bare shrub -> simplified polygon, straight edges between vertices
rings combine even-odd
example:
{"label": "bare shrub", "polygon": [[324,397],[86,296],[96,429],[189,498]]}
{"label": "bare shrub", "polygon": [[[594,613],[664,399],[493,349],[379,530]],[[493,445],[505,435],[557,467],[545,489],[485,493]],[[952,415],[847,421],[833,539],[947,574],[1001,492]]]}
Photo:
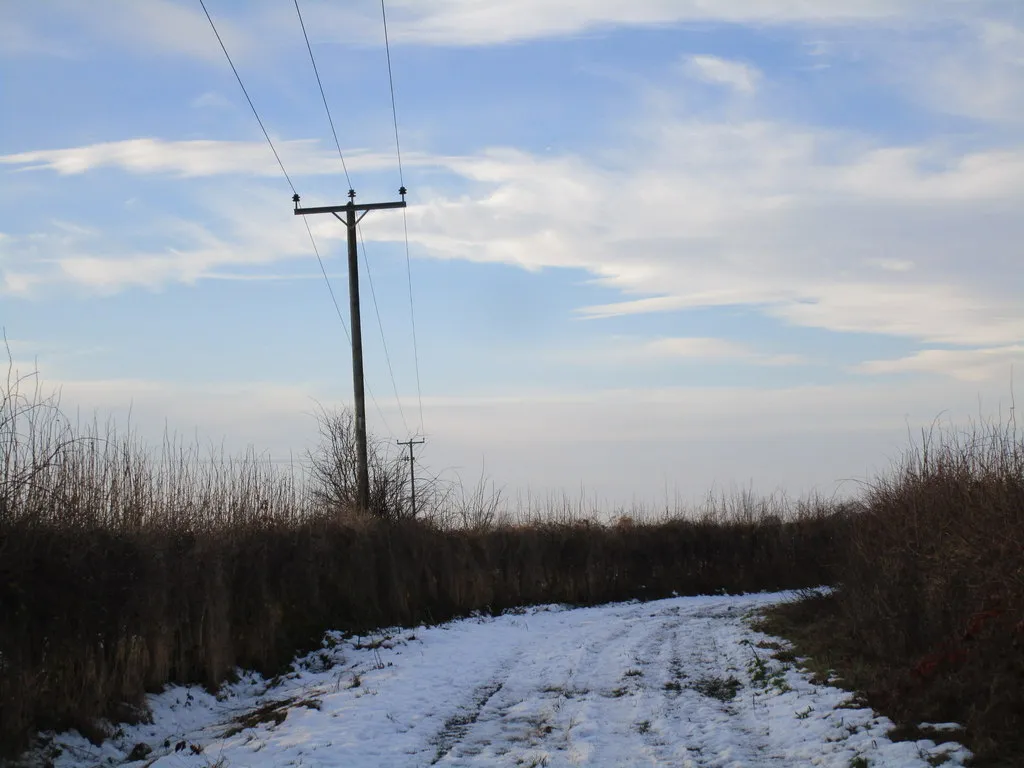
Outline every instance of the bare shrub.
{"label": "bare shrub", "polygon": [[1006,426],[979,426],[969,433],[928,431],[906,454],[892,473],[873,482],[858,507],[843,561],[837,569],[838,592],[783,611],[775,618],[804,644],[801,652],[822,658],[858,689],[868,694],[868,702],[905,726],[926,722],[959,722],[966,727],[965,738],[981,764],[1024,765],[1024,734],[1020,720],[1024,707],[1024,497],[1024,442],[1012,423]]}
{"label": "bare shrub", "polygon": [[480,476],[471,489],[467,490],[460,477],[457,485],[453,484],[448,500],[453,508],[453,517],[462,528],[481,531],[491,529],[503,521],[503,492],[495,486],[494,482],[489,480],[483,467]]}
{"label": "bare shrub", "polygon": [[383,520],[397,521],[412,518],[409,493],[409,468],[403,459],[381,441],[368,435],[367,446],[367,460],[370,485],[369,492],[369,510],[359,510],[357,490],[358,460],[354,415],[350,410],[327,410],[321,407],[317,414],[320,442],[317,448],[308,452],[311,480],[310,492],[315,500],[342,517],[357,515],[362,512]]}

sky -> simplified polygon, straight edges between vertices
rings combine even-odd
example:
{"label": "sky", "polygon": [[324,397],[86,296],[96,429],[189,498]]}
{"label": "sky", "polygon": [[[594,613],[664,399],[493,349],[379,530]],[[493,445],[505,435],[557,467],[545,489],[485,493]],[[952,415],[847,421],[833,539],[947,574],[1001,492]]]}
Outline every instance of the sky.
{"label": "sky", "polygon": [[[484,476],[511,498],[586,497],[600,506],[692,502],[711,492],[852,494],[885,469],[924,428],[1009,420],[1024,352],[1024,6],[1017,0],[441,0],[391,0],[386,8],[402,164],[399,170],[380,2],[299,2],[356,201],[388,201],[408,186],[407,210],[371,212],[362,224],[361,284],[370,430],[388,444],[423,434],[422,471],[471,483]],[[0,16],[0,319],[16,368],[35,371],[71,412],[114,418],[154,442],[167,430],[234,451],[249,446],[282,463],[316,445],[316,408],[352,404],[345,228],[329,215],[307,218],[338,306],[334,302],[286,181],[197,0],[43,0],[5,5]],[[344,203],[348,186],[293,2],[207,0],[209,11],[304,206]]]}

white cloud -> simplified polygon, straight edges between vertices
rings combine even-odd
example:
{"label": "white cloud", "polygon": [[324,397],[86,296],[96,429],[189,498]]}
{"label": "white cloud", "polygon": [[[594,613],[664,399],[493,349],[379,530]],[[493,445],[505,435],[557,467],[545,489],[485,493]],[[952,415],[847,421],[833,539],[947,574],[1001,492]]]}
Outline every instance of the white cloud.
{"label": "white cloud", "polygon": [[700,337],[677,337],[675,338],[661,338],[646,343],[643,348],[644,352],[658,356],[685,358],[700,358],[704,359],[744,357],[750,355],[751,350],[745,345],[723,339]]}
{"label": "white cloud", "polygon": [[708,55],[693,55],[686,58],[684,62],[684,71],[692,77],[705,82],[718,85],[726,86],[742,93],[750,94],[756,91],[759,83],[763,76],[757,68],[745,63]]}
{"label": "white cloud", "polygon": [[909,99],[940,113],[963,116],[988,123],[1024,123],[1024,41],[1024,27],[1020,27],[1020,15],[1013,22],[1006,14],[989,16],[979,13],[945,35],[895,40],[890,36],[870,47],[872,60],[877,61],[879,82],[900,86]]}
{"label": "white cloud", "polygon": [[865,153],[857,163],[838,168],[835,183],[838,191],[847,191],[862,196],[887,197],[904,202],[919,200],[925,201],[995,199],[1024,192],[1024,153],[1019,149],[978,151],[960,155],[935,147],[888,147]]}
{"label": "white cloud", "polygon": [[872,258],[867,260],[867,264],[877,267],[882,270],[892,272],[910,272],[914,267],[913,262],[902,259],[878,258]]}
{"label": "white cloud", "polygon": [[858,366],[857,371],[869,374],[920,373],[935,373],[970,382],[1003,381],[1009,382],[1014,369],[1020,369],[1024,362],[1024,345],[976,349],[928,349],[900,359],[868,361]]}
{"label": "white cloud", "polygon": [[[1014,141],[966,150],[944,141],[903,144],[882,143],[868,137],[774,121],[679,120],[657,113],[637,122],[633,141],[595,158],[538,156],[512,149],[495,149],[460,157],[407,154],[408,167],[449,173],[460,182],[457,195],[436,184],[430,196],[413,201],[408,213],[413,244],[432,257],[512,264],[527,269],[566,267],[587,270],[603,285],[623,292],[622,300],[582,309],[582,316],[594,318],[712,306],[746,305],[791,323],[837,331],[896,335],[931,343],[1005,348],[1024,340],[1024,282],[1014,245],[1024,240],[1024,222],[1016,213],[1024,204],[1024,145]],[[268,203],[258,239],[246,236],[254,217],[245,211],[246,227],[216,228],[210,240],[174,253],[125,253],[116,259],[94,248],[65,248],[57,272],[44,275],[30,259],[3,259],[0,280],[8,292],[29,292],[43,279],[59,278],[112,289],[227,274],[241,264],[264,266],[306,251],[292,224]],[[149,138],[0,156],[0,164],[72,174],[102,168],[193,177],[228,174],[272,177],[280,173],[268,148],[261,142],[165,141]],[[280,153],[293,175],[337,174],[336,158],[317,141],[277,141]],[[1017,28],[994,23],[983,26],[985,46],[1016,67]],[[392,168],[392,155],[347,151],[354,171]],[[398,241],[402,236],[400,223],[380,216],[365,223],[367,237]],[[642,13],[598,5],[557,6],[567,16]],[[703,68],[742,89],[748,81],[727,61]],[[471,7],[453,0],[422,11],[404,5],[404,13],[471,14]],[[915,5],[878,3],[848,13],[888,13]],[[657,13],[692,13],[695,7],[665,3]],[[837,4],[815,4],[815,13],[844,13]],[[504,4],[480,5],[479,14],[504,13]],[[290,243],[276,251],[262,246],[263,242]],[[940,6],[946,11],[967,6],[953,2]],[[0,258],[16,246],[0,243]],[[622,200],[630,202],[629,215],[622,216]]]}
{"label": "white cloud", "polygon": [[[527,268],[566,267],[587,269],[602,283],[637,297],[583,310],[590,317],[665,311],[704,306],[752,305],[792,323],[841,331],[889,334],[942,343],[1011,344],[1024,338],[1024,280],[1015,265],[1024,226],[1015,212],[1024,202],[1024,149],[962,153],[928,147],[875,149],[858,138],[769,123],[661,123],[644,132],[636,147],[624,152],[623,165],[593,165],[573,157],[541,158],[506,152],[459,160],[450,165],[461,176],[486,184],[484,191],[470,198],[439,198],[409,209],[412,238],[434,256],[516,264]],[[397,238],[401,233],[381,219],[366,229],[375,237]],[[898,269],[879,272],[877,258]],[[622,200],[630,201],[629,215],[621,216]]]}
{"label": "white cloud", "polygon": [[805,355],[787,353],[781,354],[761,349],[756,346],[726,339],[710,337],[669,337],[651,338],[623,336],[602,339],[592,344],[565,349],[555,348],[539,352],[557,364],[580,364],[588,366],[620,366],[657,365],[665,363],[695,362],[705,366],[717,363],[726,363],[756,366],[783,366],[804,365],[810,362]]}
{"label": "white cloud", "polygon": [[757,365],[792,365],[805,363],[806,359],[802,355],[787,354],[779,355],[766,353],[755,349],[749,345],[723,339],[700,337],[659,338],[645,343],[638,350],[640,355],[669,359],[726,360],[734,360]]}
{"label": "white cloud", "polygon": [[[426,4],[420,0],[395,0],[388,5],[392,39],[401,42],[447,45],[481,45],[520,41],[546,37],[575,35],[613,27],[663,25],[714,22],[746,24],[861,24],[903,19],[911,21],[926,18],[931,21],[968,15],[978,5],[964,0],[800,0],[731,0],[727,2],[708,2],[704,0],[635,0],[627,4],[614,0],[440,0]],[[363,42],[367,24],[354,24],[353,12],[322,3],[311,6],[307,14],[321,31],[336,38]]]}
{"label": "white cloud", "polygon": [[[251,187],[237,190],[228,200],[210,194],[206,201],[206,224],[165,216],[145,221],[142,227],[147,239],[174,244],[158,250],[134,245],[135,232],[104,233],[53,222],[51,231],[9,237],[0,244],[0,290],[28,296],[35,295],[47,284],[71,283],[106,295],[133,287],[157,288],[172,283],[191,283],[203,279],[268,279],[272,266],[314,257],[303,223],[290,214],[290,202],[273,190]],[[309,223],[325,258],[334,243],[345,236],[334,220],[322,217]]]}
{"label": "white cloud", "polygon": [[[280,176],[281,171],[266,141],[219,141],[207,140],[169,141],[153,138],[139,138],[60,149],[32,151],[0,156],[0,164],[14,166],[19,170],[49,170],[65,175],[79,174],[103,168],[115,168],[129,172],[146,174],[159,173],[188,177],[198,177],[231,174],[250,176]],[[278,140],[274,145],[290,175],[338,175],[340,167],[336,155],[322,148],[318,140]],[[394,167],[394,154],[368,152],[356,149],[346,151],[346,161],[351,171],[364,171]],[[402,160],[415,165],[422,160],[413,152]]]}
{"label": "white cloud", "polygon": [[[1024,223],[1016,213],[1024,204],[1024,146],[962,151],[938,144],[879,146],[863,137],[774,122],[674,121],[659,117],[637,127],[635,142],[596,161],[570,155],[540,157],[505,148],[462,157],[411,156],[409,166],[450,173],[461,181],[458,195],[446,195],[440,187],[408,208],[411,238],[419,253],[438,258],[512,264],[525,268],[566,267],[587,270],[602,284],[625,293],[621,302],[584,308],[583,316],[594,317],[728,305],[748,305],[792,323],[838,331],[896,335],[932,343],[1006,347],[1024,340],[1024,277],[1017,266]],[[249,208],[234,211],[210,239],[182,252],[126,254],[118,260],[81,247],[60,261],[61,277],[115,290],[126,285],[193,279],[227,265],[264,265],[308,251],[302,230],[280,208],[280,201],[268,191],[262,217]],[[133,172],[187,175],[273,173],[273,158],[259,142],[162,142],[149,139],[8,156],[2,162],[45,166],[66,174],[113,165]],[[293,173],[319,173],[332,164],[318,143],[297,141],[280,143]],[[364,223],[366,238],[398,241],[404,237],[399,219],[375,216]],[[3,260],[7,286],[38,278],[38,267],[23,258],[18,264]],[[391,167],[391,156],[354,154],[353,167]],[[335,227],[325,229],[325,236],[339,236]]]}
{"label": "white cloud", "polygon": [[[52,27],[52,19],[60,17],[62,25],[75,25],[74,34],[70,36],[76,48],[83,50],[88,46],[107,46],[113,43],[141,54],[180,55],[214,62],[222,60],[223,55],[199,4],[177,2],[170,0],[95,0],[85,3],[74,0],[40,0],[19,9],[25,20],[21,22],[27,30]],[[253,49],[252,41],[243,24],[214,13],[218,30],[234,56],[243,57]]]}
{"label": "white cloud", "polygon": [[[614,28],[716,23],[756,25],[800,25],[808,27],[874,26],[896,22],[916,27],[949,20],[965,23],[1013,8],[1013,0],[731,0],[724,2],[694,0],[548,0],[393,0],[388,7],[391,42],[451,46],[489,45],[586,34]],[[76,26],[72,39],[76,48],[114,43],[143,55],[181,55],[222,64],[222,54],[199,5],[172,0],[96,0],[85,4],[74,0],[40,0],[27,9],[20,9],[23,18],[7,20],[8,37],[15,45],[6,52],[61,52],[66,44],[46,42],[41,31],[55,15]],[[266,61],[287,46],[299,44],[296,19],[289,6],[264,0],[255,0],[241,8],[212,8],[219,31],[236,61]],[[372,4],[346,4],[309,0],[302,9],[314,42],[328,41],[363,46],[384,43],[379,12]],[[296,32],[290,38],[281,34],[282,29]]]}
{"label": "white cloud", "polygon": [[208,91],[195,98],[190,104],[191,107],[197,109],[228,109],[234,106],[230,99],[219,93],[214,91]]}
{"label": "white cloud", "polygon": [[1024,122],[1024,29],[1004,23],[990,21],[979,24],[977,45],[961,53],[944,59],[934,72],[934,103],[937,108],[986,120]]}
{"label": "white cloud", "polygon": [[31,294],[35,286],[45,281],[41,275],[12,270],[3,270],[0,274],[0,294],[5,293],[16,296],[27,296]]}
{"label": "white cloud", "polygon": [[0,57],[10,57],[40,55],[52,56],[66,58],[71,57],[72,52],[69,46],[58,42],[33,29],[30,25],[5,14],[0,20]]}

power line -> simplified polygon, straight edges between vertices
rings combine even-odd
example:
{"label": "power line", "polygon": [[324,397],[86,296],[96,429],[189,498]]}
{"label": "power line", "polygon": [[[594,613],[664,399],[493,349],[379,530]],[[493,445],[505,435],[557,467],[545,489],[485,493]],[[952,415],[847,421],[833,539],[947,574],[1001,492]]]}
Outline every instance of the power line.
{"label": "power line", "polygon": [[[338,318],[342,326],[350,345],[352,345],[352,338],[324,265],[307,219],[302,217],[327,287]],[[366,384],[366,390],[385,428],[391,437],[396,437],[389,424],[370,387]],[[399,400],[399,408],[404,424],[405,420]],[[373,294],[372,277],[371,279],[371,294]],[[376,300],[374,295],[374,305],[376,310]],[[387,348],[385,343],[385,355],[387,355]],[[378,312],[378,323],[381,321]],[[388,364],[390,372],[390,362],[388,358]],[[381,329],[382,338],[383,342],[383,329]],[[364,247],[364,262],[365,260],[365,245]],[[394,385],[394,378],[392,373],[392,381]]]}
{"label": "power line", "polygon": [[338,318],[341,323],[347,338],[351,345],[351,335],[345,321],[334,291],[318,249],[309,224],[307,220],[303,217],[303,222],[308,234],[315,254],[319,264],[333,304],[336,310]]}
{"label": "power line", "polygon": [[295,7],[300,23],[307,48],[325,108],[337,149],[348,185],[351,189],[352,185],[350,178],[332,117],[317,66],[306,30],[299,5],[298,0],[294,0]]}
{"label": "power line", "polygon": [[228,52],[224,43],[206,7],[204,0],[200,0],[201,5],[222,50],[251,109],[274,155],[277,162],[291,189],[295,193],[295,188],[262,121],[259,116],[253,103]]}
{"label": "power line", "polygon": [[413,291],[409,245],[407,215],[403,209],[403,222],[405,238],[405,250],[411,323],[415,368],[420,428],[420,433],[424,434],[424,427],[422,393],[421,387],[415,312],[413,296]]}
{"label": "power line", "polygon": [[[291,190],[296,194],[296,190],[266,129],[249,95],[206,6],[204,0],[199,1],[224,54],[249,105],[268,143]],[[303,219],[312,246],[325,280],[333,303],[346,335],[351,342],[351,337],[347,326],[345,322],[310,227],[307,221]]]}
{"label": "power line", "polygon": [[389,79],[396,146],[396,151],[401,184],[404,188],[404,181],[402,167],[396,104],[389,41],[387,29],[387,19],[385,5],[385,1],[381,0],[382,14]]}
{"label": "power line", "polygon": [[[323,103],[347,183],[351,189],[352,184],[331,112],[305,26],[298,0],[293,0],[313,69],[321,95]],[[360,229],[359,236],[363,254],[363,259],[367,273],[375,312],[377,319],[387,364],[401,418],[407,432],[409,431],[407,422],[398,392],[375,293],[369,262],[366,256],[365,244]],[[388,431],[391,432],[384,416],[371,391],[368,390],[371,398]],[[342,315],[332,289],[331,295],[340,319]],[[327,277],[321,261],[321,268]],[[307,231],[310,225],[306,222]],[[346,325],[346,335],[348,330]]]}
{"label": "power line", "polygon": [[369,261],[366,254],[365,242],[360,227],[358,233],[364,264],[366,270],[372,301],[380,332],[385,358],[392,383],[396,401],[407,435],[409,429],[401,402],[386,340],[376,295]]}
{"label": "power line", "polygon": [[[216,38],[255,117],[293,194],[297,197],[297,191],[253,103],[207,8],[203,0],[199,0]],[[351,345],[351,335],[345,322],[309,224],[304,220],[306,229],[338,316],[347,337]],[[395,436],[386,419],[370,388],[366,387],[368,393],[378,413],[385,428],[391,436]],[[342,156],[343,168],[345,162]]]}
{"label": "power line", "polygon": [[[352,344],[352,338],[324,265],[308,222],[303,216],[304,223],[317,259],[337,315],[350,345]],[[390,427],[385,416],[371,389],[367,384],[366,389],[383,424],[390,436],[395,437],[395,433]],[[404,424],[405,420],[404,414],[401,410],[401,404],[399,400],[399,408]],[[372,278],[371,279],[371,294],[373,293]],[[389,372],[390,370],[390,360],[388,360]],[[376,301],[374,296],[374,304],[376,309]],[[387,349],[385,344],[385,353],[387,356]],[[394,385],[394,378],[392,373],[392,381]],[[364,261],[365,259],[365,246],[364,248]],[[380,319],[378,313],[378,324]],[[381,330],[383,341],[383,330]],[[406,432],[408,428],[406,424]]]}
{"label": "power line", "polygon": [[390,427],[384,414],[373,393],[371,388],[367,384],[366,390],[384,426],[388,433],[392,438],[396,438],[396,434]]}
{"label": "power line", "polygon": [[[294,0],[295,7],[318,86],[346,180],[351,189],[352,184],[343,153],[318,69],[305,26],[298,0]],[[365,244],[360,230],[359,235],[363,253],[363,260],[367,271],[374,307],[388,368],[401,418],[407,433],[408,426],[399,396],[377,302],[369,262],[366,256]],[[391,432],[384,416],[371,391],[370,395],[387,429]],[[331,294],[340,318],[341,314],[332,290]]]}
{"label": "power line", "polygon": [[[407,212],[403,208],[403,222],[408,285],[416,380],[420,426],[420,432],[423,433],[424,428],[421,381],[420,376],[417,335],[412,283],[411,264],[408,230]],[[404,175],[402,165],[396,102],[386,14],[385,0],[381,0],[381,4],[387,62],[395,138],[397,159],[401,185],[404,189]]]}

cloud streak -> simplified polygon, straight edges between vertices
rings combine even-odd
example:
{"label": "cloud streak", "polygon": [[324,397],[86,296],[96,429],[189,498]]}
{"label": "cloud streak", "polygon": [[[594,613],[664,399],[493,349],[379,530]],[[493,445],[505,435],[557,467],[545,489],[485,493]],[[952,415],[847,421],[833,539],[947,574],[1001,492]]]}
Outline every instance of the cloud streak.
{"label": "cloud streak", "polygon": [[[792,324],[844,332],[891,335],[935,343],[1005,345],[1024,339],[1024,286],[1013,262],[1024,228],[1014,212],[1024,201],[1024,148],[960,153],[932,146],[866,148],[861,139],[782,124],[683,122],[650,126],[626,166],[596,165],[571,157],[550,159],[505,152],[454,162],[453,171],[486,185],[487,191],[471,199],[439,198],[409,210],[413,240],[434,256],[519,265],[530,270],[554,267],[586,269],[603,285],[627,294],[623,301],[583,308],[582,316],[594,318],[729,305],[753,306]],[[368,232],[385,239],[399,236],[387,222],[374,222]],[[620,200],[630,200],[631,215],[622,217]]]}
{"label": "cloud streak", "polygon": [[758,350],[749,345],[724,339],[703,337],[670,337],[656,339],[646,342],[637,350],[637,356],[668,360],[725,361],[733,361],[766,366],[781,366],[805,364],[807,360],[804,356],[795,354],[773,354]]}
{"label": "cloud streak", "polygon": [[763,75],[757,68],[745,63],[708,55],[694,55],[686,58],[683,63],[683,70],[690,76],[707,83],[728,87],[740,93],[751,94],[755,92]]}
{"label": "cloud streak", "polygon": [[[583,34],[618,27],[642,27],[697,23],[780,25],[804,24],[825,25],[873,24],[901,19],[911,21],[963,18],[978,6],[959,0],[860,0],[854,3],[840,0],[732,0],[728,3],[699,0],[636,0],[627,4],[613,0],[589,0],[582,2],[571,0],[444,0],[425,4],[417,0],[396,0],[389,5],[394,39],[400,42],[439,45],[485,45]],[[320,4],[315,11],[324,20],[322,26],[349,40],[343,21],[351,25],[351,14],[332,10],[327,4]]]}
{"label": "cloud streak", "polygon": [[[113,44],[141,55],[172,55],[213,62],[221,60],[223,56],[204,14],[197,4],[177,2],[173,0],[93,0],[83,3],[72,0],[39,0],[20,9],[20,18],[6,25],[19,33],[15,39],[24,43],[17,50],[6,52],[27,55],[82,55],[101,46],[107,47]],[[216,16],[218,30],[233,53],[242,58],[253,50],[252,39],[244,21]],[[41,29],[53,27],[52,20],[58,16],[71,31],[59,38],[41,33]],[[0,40],[4,37],[4,25],[0,25]]]}
{"label": "cloud streak", "polygon": [[[515,265],[525,269],[568,268],[587,270],[599,284],[621,291],[624,300],[580,309],[583,317],[595,318],[728,305],[752,306],[792,324],[844,332],[901,336],[926,343],[1007,346],[1024,340],[1024,280],[1016,266],[1015,244],[1024,239],[1024,224],[1016,213],[1024,204],[1024,146],[960,152],[942,145],[877,146],[858,136],[768,121],[728,122],[656,119],[636,126],[635,143],[597,161],[574,156],[542,157],[511,149],[496,149],[469,156],[417,156],[409,166],[445,172],[464,191],[448,196],[442,186],[409,209],[410,235],[421,256]],[[290,221],[270,209],[265,220],[254,231],[252,209],[235,212],[240,222],[190,252],[134,255],[129,264],[84,255],[60,260],[62,278],[114,290],[124,286],[193,279],[225,265],[267,265],[307,250]],[[72,174],[111,166],[135,173],[180,175],[271,174],[266,149],[256,142],[165,142],[151,139],[8,156],[2,162]],[[327,161],[318,143],[283,142],[296,172],[319,173]],[[367,239],[402,241],[401,223],[379,216],[364,223]],[[392,163],[390,156],[354,155],[354,166],[371,168]],[[8,267],[7,283],[39,280],[38,275]],[[621,200],[631,201],[631,215],[621,216]]]}
{"label": "cloud streak", "polygon": [[[53,223],[51,231],[0,238],[0,289],[14,295],[37,296],[49,285],[71,284],[105,296],[132,288],[158,289],[166,285],[180,283],[190,284],[200,280],[304,279],[308,275],[274,274],[281,266],[313,257],[307,233],[297,218],[290,215],[288,204],[270,189],[260,187],[238,189],[228,201],[216,195],[200,196],[205,208],[204,224],[168,216],[146,221],[143,229],[148,240],[176,244],[159,248],[137,245],[133,233],[107,233]],[[344,231],[326,219],[309,222],[322,251],[327,251],[334,242],[344,238]]]}
{"label": "cloud streak", "polygon": [[911,98],[938,112],[962,116],[989,123],[1024,124],[1024,32],[1018,15],[1016,21],[980,16],[960,28],[953,41],[942,44],[932,41],[901,47],[898,51],[884,53],[879,57],[888,67],[883,79],[898,81]]}
{"label": "cloud streak", "polygon": [[[199,140],[171,141],[147,137],[59,149],[39,150],[0,156],[0,164],[24,171],[48,170],[63,175],[75,175],[106,168],[112,168],[136,174],[166,174],[182,177],[204,177],[221,175],[278,176],[282,173],[266,142]],[[337,175],[339,171],[337,156],[323,148],[319,140],[278,140],[274,145],[291,175]],[[352,170],[369,171],[395,167],[394,154],[376,153],[356,149],[346,151],[346,161]],[[411,152],[406,162],[414,166],[421,158]]]}
{"label": "cloud streak", "polygon": [[892,360],[879,360],[869,361],[857,366],[856,370],[862,373],[876,375],[918,373],[943,375],[969,382],[1011,380],[1014,368],[1024,364],[1024,344],[1004,347],[973,349],[927,349],[906,357]]}

